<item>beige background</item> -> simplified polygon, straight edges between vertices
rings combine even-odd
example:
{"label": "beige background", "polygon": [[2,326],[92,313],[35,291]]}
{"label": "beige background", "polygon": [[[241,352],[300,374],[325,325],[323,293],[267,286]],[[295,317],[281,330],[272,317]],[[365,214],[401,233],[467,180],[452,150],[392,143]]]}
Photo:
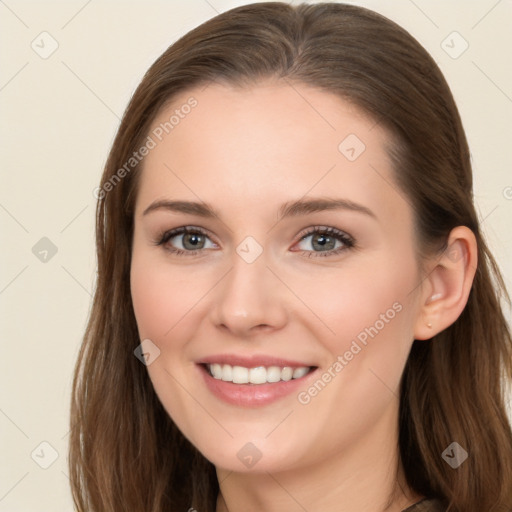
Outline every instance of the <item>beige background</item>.
{"label": "beige background", "polygon": [[[147,67],[179,36],[217,13],[246,2],[232,0],[148,1],[105,1],[29,2],[2,0],[0,4],[1,63],[0,88],[2,154],[1,159],[0,220],[2,232],[0,275],[1,336],[2,342],[0,402],[0,512],[72,511],[66,464],[69,393],[73,366],[87,319],[95,275],[93,228],[95,200],[93,194],[123,109]],[[437,0],[369,1],[352,2],[376,9],[408,29],[433,55],[450,83],[460,109],[472,151],[475,174],[475,195],[485,231],[504,272],[508,285],[512,289],[512,155],[511,151],[512,115],[512,2],[508,0]],[[46,236],[58,250],[53,256],[48,241],[39,241]],[[468,42],[468,49],[458,56]],[[48,54],[57,43],[56,52]]]}

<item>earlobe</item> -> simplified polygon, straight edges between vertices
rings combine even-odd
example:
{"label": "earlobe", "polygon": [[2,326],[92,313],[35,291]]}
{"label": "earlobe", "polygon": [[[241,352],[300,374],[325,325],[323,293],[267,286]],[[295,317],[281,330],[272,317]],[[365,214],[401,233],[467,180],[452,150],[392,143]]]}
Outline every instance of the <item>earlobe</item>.
{"label": "earlobe", "polygon": [[477,246],[476,239],[472,231],[464,226],[458,226],[452,230],[448,238],[446,249],[439,255],[433,259],[427,279],[423,288],[427,296],[422,299],[422,304],[417,318],[414,333],[415,339],[424,340],[431,338],[454,323],[462,312],[467,302],[477,267]]}

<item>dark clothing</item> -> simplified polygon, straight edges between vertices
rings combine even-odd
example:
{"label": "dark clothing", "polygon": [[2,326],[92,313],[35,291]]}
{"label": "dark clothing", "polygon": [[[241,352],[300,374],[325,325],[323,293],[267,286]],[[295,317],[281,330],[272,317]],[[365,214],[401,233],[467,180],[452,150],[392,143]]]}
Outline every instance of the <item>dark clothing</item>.
{"label": "dark clothing", "polygon": [[446,509],[442,506],[440,502],[436,500],[423,499],[419,502],[407,508],[402,512],[445,512]]}

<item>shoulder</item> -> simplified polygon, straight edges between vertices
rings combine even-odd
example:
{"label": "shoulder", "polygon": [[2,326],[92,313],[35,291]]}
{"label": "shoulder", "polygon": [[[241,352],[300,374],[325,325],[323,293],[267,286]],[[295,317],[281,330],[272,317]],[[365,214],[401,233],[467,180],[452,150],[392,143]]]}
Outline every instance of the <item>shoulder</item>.
{"label": "shoulder", "polygon": [[425,499],[421,501],[404,510],[403,512],[445,512],[446,508],[437,500]]}

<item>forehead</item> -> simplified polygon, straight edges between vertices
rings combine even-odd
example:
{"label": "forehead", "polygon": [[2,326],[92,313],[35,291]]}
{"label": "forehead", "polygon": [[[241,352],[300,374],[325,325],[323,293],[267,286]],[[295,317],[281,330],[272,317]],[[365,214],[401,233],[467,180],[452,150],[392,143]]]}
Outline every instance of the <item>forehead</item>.
{"label": "forehead", "polygon": [[393,173],[386,149],[390,141],[388,133],[356,107],[333,94],[306,85],[280,81],[241,88],[215,84],[182,93],[158,114],[149,133],[155,145],[144,159],[137,204],[139,210],[150,201],[163,197],[205,201],[223,207],[228,197],[230,207],[248,208],[260,204],[264,197],[267,206],[302,197],[308,193],[325,196],[342,195],[352,200],[373,204],[385,209],[403,200],[392,185]]}

